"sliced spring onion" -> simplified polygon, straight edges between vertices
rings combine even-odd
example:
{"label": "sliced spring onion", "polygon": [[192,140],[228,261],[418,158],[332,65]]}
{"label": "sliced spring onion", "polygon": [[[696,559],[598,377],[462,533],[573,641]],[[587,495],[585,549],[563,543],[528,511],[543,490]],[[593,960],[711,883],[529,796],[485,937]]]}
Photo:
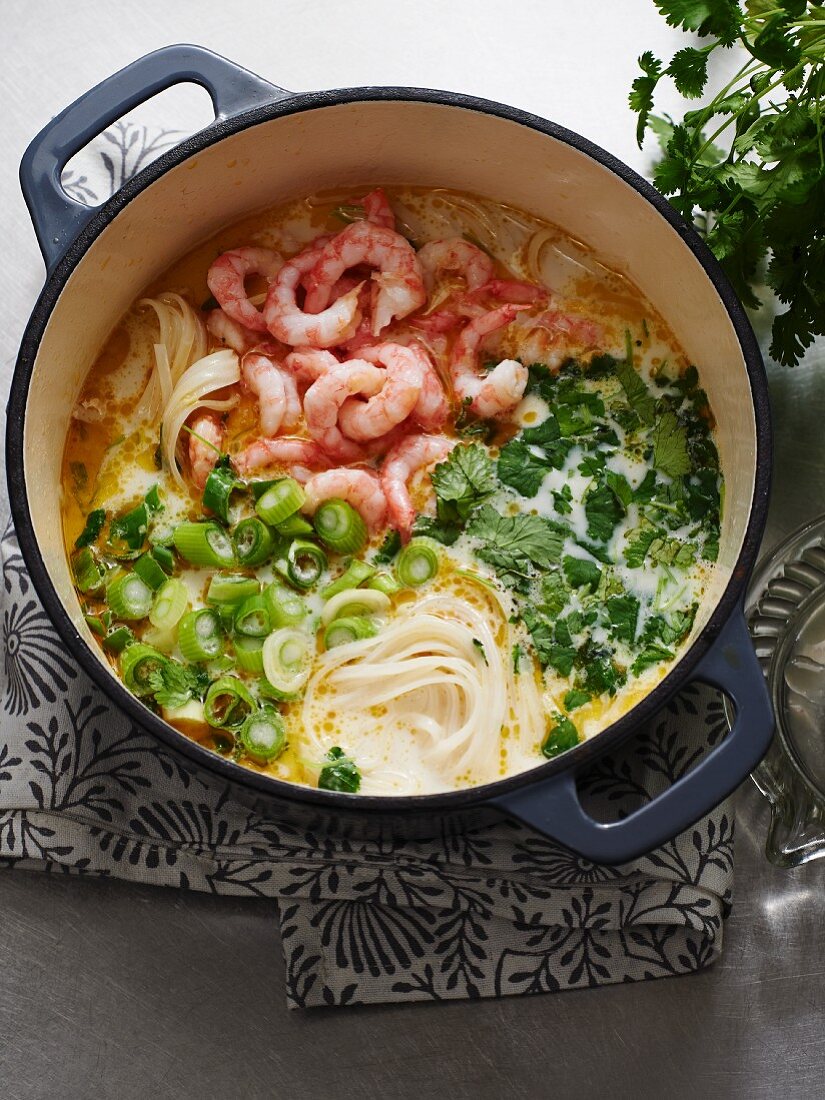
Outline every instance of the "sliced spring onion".
{"label": "sliced spring onion", "polygon": [[121,516],[112,519],[109,528],[107,549],[113,556],[127,558],[134,552],[142,549],[148,533],[149,514],[146,502],[141,502],[138,506]]}
{"label": "sliced spring onion", "polygon": [[296,513],[277,525],[276,529],[279,534],[288,538],[293,538],[302,537],[314,534],[314,529],[311,523]]}
{"label": "sliced spring onion", "polygon": [[298,511],[306,499],[304,491],[297,481],[291,478],[284,478],[277,481],[269,487],[257,501],[255,507],[259,515],[267,524],[274,525],[281,523]]}
{"label": "sliced spring onion", "polygon": [[167,658],[151,646],[140,643],[135,643],[124,649],[121,656],[121,675],[128,689],[137,695],[144,695],[153,693],[150,683],[151,675],[159,670],[167,663]]}
{"label": "sliced spring onion", "polygon": [[72,555],[71,564],[75,585],[81,593],[90,593],[99,591],[103,587],[104,579],[104,573],[97,561],[93,552],[89,547],[84,547]]}
{"label": "sliced spring onion", "polygon": [[220,656],[223,651],[223,639],[220,620],[212,609],[204,608],[187,613],[180,621],[178,629],[178,644],[185,660],[193,662],[208,661]]}
{"label": "sliced spring onion", "polygon": [[262,638],[268,635],[272,629],[269,611],[266,603],[262,595],[256,594],[243,601],[235,611],[234,620],[234,628],[236,633],[248,636]]}
{"label": "sliced spring onion", "polygon": [[216,522],[183,522],[176,527],[174,533],[174,544],[179,553],[191,564],[216,567],[226,567],[234,564],[234,551],[228,534]]}
{"label": "sliced spring onion", "polygon": [[258,581],[254,578],[239,574],[230,574],[216,573],[210,580],[206,598],[207,602],[214,605],[236,605],[249,597],[257,594],[259,590]]}
{"label": "sliced spring onion", "polygon": [[326,600],[344,590],[357,588],[371,577],[376,571],[374,567],[358,559],[354,559],[350,563],[344,573],[331,584],[322,590],[321,594]]}
{"label": "sliced spring onion", "polygon": [[297,539],[290,544],[287,554],[285,569],[286,576],[292,584],[302,589],[308,589],[316,583],[327,566],[327,558],[323,549],[316,544],[307,540]]}
{"label": "sliced spring onion", "polygon": [[237,665],[241,671],[253,673],[259,675],[263,673],[263,639],[258,637],[239,635],[234,638],[234,648]]}
{"label": "sliced spring onion", "polygon": [[283,585],[272,583],[265,588],[263,594],[265,604],[269,613],[272,629],[277,629],[298,624],[305,618],[307,611],[306,606],[302,598],[295,592]]}
{"label": "sliced spring onion", "polygon": [[223,457],[209,473],[204,489],[202,499],[203,507],[216,515],[225,523],[229,523],[229,505],[232,491],[243,486]]}
{"label": "sliced spring onion", "polygon": [[266,763],[278,757],[286,746],[286,733],[283,721],[279,713],[274,707],[265,706],[246,718],[238,732],[238,738],[247,755],[257,762]]}
{"label": "sliced spring onion", "polygon": [[250,567],[261,564],[269,558],[275,542],[271,529],[258,517],[250,517],[241,521],[234,529],[232,536],[236,557],[241,565]]}
{"label": "sliced spring onion", "polygon": [[152,556],[166,573],[170,574],[174,572],[176,565],[176,561],[174,553],[167,546],[159,545],[154,545],[150,552]]}
{"label": "sliced spring onion", "polygon": [[401,551],[396,562],[395,571],[398,579],[403,585],[417,587],[433,579],[437,574],[439,567],[439,557],[438,544],[428,538],[413,538]]}
{"label": "sliced spring onion", "polygon": [[153,603],[153,591],[136,573],[127,572],[110,583],[106,589],[106,597],[108,605],[117,618],[129,621],[143,619],[148,615]]}
{"label": "sliced spring onion", "polygon": [[170,630],[176,626],[188,608],[189,601],[187,586],[178,578],[168,578],[157,592],[149,616],[150,623],[159,630],[163,631]]}
{"label": "sliced spring onion", "polygon": [[266,679],[274,688],[286,694],[292,694],[300,690],[306,682],[310,672],[312,640],[303,632],[292,628],[282,628],[271,633],[265,640],[263,650],[263,662]]}
{"label": "sliced spring onion", "polygon": [[350,504],[339,498],[333,498],[323,502],[317,509],[313,518],[314,527],[321,541],[332,550],[341,553],[358,553],[366,542],[367,535],[366,526],[362,517]]}
{"label": "sliced spring onion", "polygon": [[327,650],[340,645],[349,643],[375,636],[377,632],[377,626],[371,619],[359,616],[334,619],[326,628],[324,635],[324,643]]}
{"label": "sliced spring onion", "polygon": [[75,548],[80,549],[89,545],[95,541],[100,533],[105,523],[106,513],[104,509],[95,509],[88,514],[84,528],[78,537],[75,542]]}
{"label": "sliced spring onion", "polygon": [[[101,617],[91,614],[85,614],[84,619],[91,631],[99,637],[104,637],[107,633],[108,627]],[[111,613],[107,612],[109,619],[111,622]]]}
{"label": "sliced spring onion", "polygon": [[366,587],[372,589],[382,592],[386,595],[393,595],[400,591],[402,587],[396,579],[391,573],[384,571],[380,571],[368,581]]}
{"label": "sliced spring onion", "polygon": [[242,725],[247,716],[255,710],[255,700],[241,680],[232,676],[221,676],[210,685],[204,700],[204,716],[208,724],[215,727],[237,728]]}
{"label": "sliced spring onion", "polygon": [[114,653],[120,653],[134,642],[134,635],[131,629],[125,626],[119,626],[106,635],[102,643],[104,648],[108,651]]}
{"label": "sliced spring onion", "polygon": [[163,505],[160,496],[158,483],[157,483],[146,493],[144,500],[146,505],[150,512],[154,513],[163,510]]}
{"label": "sliced spring onion", "polygon": [[325,626],[337,618],[344,618],[366,616],[373,614],[379,614],[390,609],[392,605],[389,597],[380,591],[369,589],[362,589],[354,590],[350,589],[334,595],[325,605],[320,616],[321,624]]}
{"label": "sliced spring onion", "polygon": [[133,568],[135,573],[152,589],[156,591],[162,587],[167,580],[167,575],[153,556],[149,553],[145,553],[135,561]]}
{"label": "sliced spring onion", "polygon": [[281,478],[264,480],[254,480],[248,483],[248,487],[251,491],[255,501],[258,501],[270,487],[276,484]]}

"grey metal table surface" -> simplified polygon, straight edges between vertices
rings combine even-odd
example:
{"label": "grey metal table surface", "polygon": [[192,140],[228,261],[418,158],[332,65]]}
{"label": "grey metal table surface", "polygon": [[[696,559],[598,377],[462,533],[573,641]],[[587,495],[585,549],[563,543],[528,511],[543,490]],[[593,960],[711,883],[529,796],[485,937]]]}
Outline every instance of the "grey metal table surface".
{"label": "grey metal table surface", "polygon": [[[720,1096],[819,1096],[825,1071],[825,961],[825,862],[788,872],[770,867],[762,853],[768,808],[749,782],[738,791],[736,894],[721,963],[692,977],[574,993],[483,1002],[286,1012],[284,973],[270,902],[189,894],[116,882],[10,872],[0,875],[0,1096],[5,1100],[226,1096],[379,1097]],[[0,299],[5,303],[2,358],[11,359],[42,274],[14,176],[25,143],[44,121],[87,87],[139,54],[171,41],[197,40],[288,86],[303,88],[374,82],[456,87],[516,103],[578,128],[640,167],[624,96],[641,48],[676,48],[649,0],[624,0],[621,5],[522,0],[503,23],[494,0],[459,0],[447,8],[430,0],[394,4],[391,26],[382,0],[350,0],[345,9],[331,0],[249,0],[241,15],[208,0],[149,1],[116,11],[99,0],[75,2],[3,0],[2,135],[6,148],[0,178],[7,262],[0,264]],[[774,490],[766,546],[825,508],[825,366],[821,352],[795,371],[770,368],[777,437]],[[584,41],[599,84],[582,92],[580,44]]]}

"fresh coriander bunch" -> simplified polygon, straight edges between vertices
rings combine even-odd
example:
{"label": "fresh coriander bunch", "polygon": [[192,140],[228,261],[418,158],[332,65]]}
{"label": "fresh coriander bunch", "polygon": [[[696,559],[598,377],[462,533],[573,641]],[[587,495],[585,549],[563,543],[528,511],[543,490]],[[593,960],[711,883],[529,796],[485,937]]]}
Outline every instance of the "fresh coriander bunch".
{"label": "fresh coriander bunch", "polygon": [[[681,48],[666,66],[648,50],[638,59],[643,73],[633,83],[629,104],[638,115],[637,138],[641,146],[647,128],[656,132],[664,152],[653,173],[656,186],[703,233],[744,303],[753,309],[761,305],[756,288],[765,282],[788,309],[774,317],[770,355],[779,362],[793,367],[818,335],[825,333],[825,152],[823,146],[823,94],[825,90],[825,7],[805,0],[726,0],[653,0],[669,25],[695,33],[708,44]],[[685,113],[680,122],[653,114],[655,92],[662,78],[671,77],[681,95],[696,100],[704,95],[711,53],[741,45],[748,56],[733,78],[702,107]],[[715,143],[724,135],[723,148]]]}

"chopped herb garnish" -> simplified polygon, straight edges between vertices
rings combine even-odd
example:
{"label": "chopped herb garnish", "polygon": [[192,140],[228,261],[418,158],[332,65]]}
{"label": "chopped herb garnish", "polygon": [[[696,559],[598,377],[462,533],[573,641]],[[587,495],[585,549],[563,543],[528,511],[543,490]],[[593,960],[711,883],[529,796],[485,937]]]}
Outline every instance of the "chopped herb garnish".
{"label": "chopped herb garnish", "polygon": [[105,523],[106,517],[106,513],[104,509],[96,509],[88,514],[84,528],[78,537],[75,542],[75,546],[78,550],[95,542]]}
{"label": "chopped herb garnish", "polygon": [[542,752],[545,757],[552,758],[574,747],[579,741],[579,736],[575,726],[571,720],[557,713],[554,719],[554,723],[549,729],[542,746]]}
{"label": "chopped herb garnish", "polygon": [[317,786],[321,789],[349,793],[356,793],[360,789],[361,781],[360,771],[354,761],[348,757],[340,747],[334,746],[328,751],[325,758],[327,762],[321,769]]}

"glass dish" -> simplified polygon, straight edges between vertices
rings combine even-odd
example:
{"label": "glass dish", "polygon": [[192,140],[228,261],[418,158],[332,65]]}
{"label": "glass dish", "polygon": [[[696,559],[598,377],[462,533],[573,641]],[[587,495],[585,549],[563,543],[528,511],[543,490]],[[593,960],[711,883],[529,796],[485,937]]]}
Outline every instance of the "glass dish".
{"label": "glass dish", "polygon": [[766,757],[753,773],[753,780],[771,804],[771,820],[766,843],[766,854],[773,863],[788,868],[825,856],[825,515],[794,532],[757,565],[745,602],[747,620],[759,660],[767,680],[776,719],[776,733]]}

